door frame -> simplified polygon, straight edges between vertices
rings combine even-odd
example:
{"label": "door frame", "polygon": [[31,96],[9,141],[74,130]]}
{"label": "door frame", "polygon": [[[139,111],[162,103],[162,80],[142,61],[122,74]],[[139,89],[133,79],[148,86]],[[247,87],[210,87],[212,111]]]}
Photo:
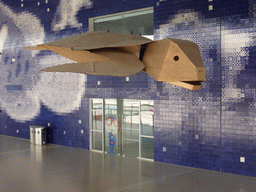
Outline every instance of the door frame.
{"label": "door frame", "polygon": [[[91,151],[97,152],[100,153],[104,153],[105,149],[105,144],[104,146],[103,142],[105,142],[105,124],[103,122],[103,118],[105,115],[105,101],[106,100],[102,99],[102,124],[101,131],[95,130],[93,128],[93,121],[92,123],[93,119],[92,112],[96,111],[97,110],[93,110],[92,105],[93,98],[90,98],[89,101],[89,120],[90,136],[90,147],[89,147]],[[94,149],[92,149],[92,144],[93,140],[92,136],[92,132],[100,132],[102,133],[102,151]]]}
{"label": "door frame", "polygon": [[[94,152],[103,153],[105,152],[105,128],[105,98],[90,98],[89,101],[89,118],[90,134],[89,139],[90,137],[90,145],[89,149]],[[102,124],[101,131],[93,129],[93,119],[92,112],[95,111],[97,111],[92,108],[93,99],[102,99],[102,118],[101,116]],[[141,137],[154,139],[154,136],[150,136],[144,135],[141,134],[141,101],[143,100],[136,100],[139,104],[139,144],[139,157],[136,158],[139,159],[151,161],[154,161],[154,159],[145,158],[141,157],[141,139],[143,138]],[[92,136],[92,132],[101,132],[102,134],[102,151],[94,149],[92,149],[92,144],[93,140]],[[121,126],[122,124],[122,135],[123,135],[124,117],[123,112],[121,116],[122,121]],[[122,142],[122,149],[124,145],[123,144],[123,139]],[[122,99],[124,104],[124,100],[126,100],[127,99]],[[113,98],[116,99],[118,98]],[[154,116],[153,119],[154,121]],[[127,100],[129,100],[128,98]],[[153,125],[154,127],[154,124]]]}

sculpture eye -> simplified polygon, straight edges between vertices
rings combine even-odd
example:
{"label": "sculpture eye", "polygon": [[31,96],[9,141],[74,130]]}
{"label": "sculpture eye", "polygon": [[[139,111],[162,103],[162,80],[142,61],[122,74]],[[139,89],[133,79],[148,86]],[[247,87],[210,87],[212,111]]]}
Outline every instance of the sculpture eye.
{"label": "sculpture eye", "polygon": [[179,60],[179,56],[174,56],[174,60],[177,61]]}

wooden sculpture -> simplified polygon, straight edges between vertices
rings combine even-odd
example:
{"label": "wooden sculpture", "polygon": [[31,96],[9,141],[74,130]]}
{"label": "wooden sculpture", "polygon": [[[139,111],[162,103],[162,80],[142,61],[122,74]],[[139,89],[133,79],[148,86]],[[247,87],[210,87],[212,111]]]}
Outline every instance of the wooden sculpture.
{"label": "wooden sculpture", "polygon": [[124,77],[133,75],[141,71],[146,72],[158,81],[162,81],[189,89],[194,90],[199,90],[201,87],[201,82],[206,81],[204,66],[201,57],[198,45],[190,41],[184,40],[166,38],[162,40],[155,41],[139,36],[106,32],[88,32],[46,43],[37,45],[37,47],[27,47],[24,49],[37,50],[50,50],[76,62],[45,68],[40,71],[53,72],[69,72],[90,74],[94,75],[115,76],[119,76]]}

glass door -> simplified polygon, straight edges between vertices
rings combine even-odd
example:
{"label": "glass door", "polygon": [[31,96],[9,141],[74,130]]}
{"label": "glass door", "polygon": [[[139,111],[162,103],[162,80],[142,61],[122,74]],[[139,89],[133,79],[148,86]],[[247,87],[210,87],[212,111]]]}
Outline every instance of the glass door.
{"label": "glass door", "polygon": [[154,159],[154,101],[150,100],[117,99],[91,99],[90,106],[90,149],[97,151],[114,154],[119,154],[123,156],[137,158]]}
{"label": "glass door", "polygon": [[115,154],[117,153],[117,146],[119,145],[118,140],[118,128],[119,124],[117,112],[117,99],[105,99],[105,115],[104,119],[105,123],[105,152]]}
{"label": "glass door", "polygon": [[103,115],[104,117],[103,110],[103,99],[94,99],[90,100],[90,133],[91,131],[90,138],[90,148],[91,150],[102,151],[100,152],[104,151],[104,147],[103,143],[104,139],[103,125],[104,127],[103,120]]}
{"label": "glass door", "polygon": [[123,102],[123,113],[122,142],[122,152],[123,156],[134,157],[136,158],[139,157],[139,137],[140,117],[139,119],[140,113],[140,105],[138,100],[126,99]]}
{"label": "glass door", "polygon": [[140,121],[141,119],[140,126],[140,158],[153,159],[154,159],[154,101],[150,100],[141,100],[140,103]]}

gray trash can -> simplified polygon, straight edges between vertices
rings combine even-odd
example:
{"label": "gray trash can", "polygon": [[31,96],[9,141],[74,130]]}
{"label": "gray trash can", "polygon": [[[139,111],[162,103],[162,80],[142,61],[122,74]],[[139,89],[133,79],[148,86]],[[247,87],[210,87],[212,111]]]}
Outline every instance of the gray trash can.
{"label": "gray trash can", "polygon": [[42,126],[30,126],[30,142],[37,145],[42,145],[46,144],[46,128]]}

